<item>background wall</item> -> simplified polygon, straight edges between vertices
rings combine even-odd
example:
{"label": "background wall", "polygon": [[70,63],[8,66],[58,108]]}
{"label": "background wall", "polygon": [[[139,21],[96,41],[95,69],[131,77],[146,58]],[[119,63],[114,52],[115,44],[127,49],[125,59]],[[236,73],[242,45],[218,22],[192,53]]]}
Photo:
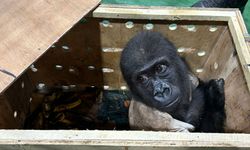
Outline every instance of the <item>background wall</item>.
{"label": "background wall", "polygon": [[[199,0],[102,0],[102,3],[107,4],[119,4],[136,5],[153,6],[179,6],[186,7],[190,6]],[[249,0],[245,8],[243,15],[246,25],[248,29],[248,32],[250,32],[250,3]]]}

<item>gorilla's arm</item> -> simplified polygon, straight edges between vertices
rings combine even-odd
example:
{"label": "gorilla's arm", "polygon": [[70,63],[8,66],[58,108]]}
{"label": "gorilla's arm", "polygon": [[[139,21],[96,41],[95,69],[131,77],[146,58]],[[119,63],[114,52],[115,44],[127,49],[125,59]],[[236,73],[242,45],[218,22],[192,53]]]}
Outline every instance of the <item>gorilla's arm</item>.
{"label": "gorilla's arm", "polygon": [[222,79],[217,80],[213,79],[206,83],[201,81],[198,87],[193,91],[192,100],[188,111],[187,114],[186,122],[191,124],[195,126],[196,127],[196,131],[203,132],[224,132],[224,123],[226,116],[224,108],[225,103],[224,84],[224,80]]}
{"label": "gorilla's arm", "polygon": [[189,123],[195,126],[196,128],[200,126],[201,118],[203,114],[205,105],[204,91],[204,87],[203,85],[199,85],[196,89],[192,91],[192,99],[187,113],[185,122]]}
{"label": "gorilla's arm", "polygon": [[222,79],[218,79],[220,80],[210,80],[205,86],[205,91],[204,91],[206,99],[205,104],[204,114],[202,120],[200,127],[200,130],[203,132],[224,132],[224,123],[226,116],[224,108],[225,104],[224,84],[224,80]]}

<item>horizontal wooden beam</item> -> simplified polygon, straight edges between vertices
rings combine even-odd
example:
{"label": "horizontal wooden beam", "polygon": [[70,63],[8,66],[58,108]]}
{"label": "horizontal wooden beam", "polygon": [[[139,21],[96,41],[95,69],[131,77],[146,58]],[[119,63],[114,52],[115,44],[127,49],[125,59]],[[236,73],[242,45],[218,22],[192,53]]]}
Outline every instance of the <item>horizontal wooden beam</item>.
{"label": "horizontal wooden beam", "polygon": [[152,7],[130,6],[107,5],[100,5],[93,13],[94,18],[95,17],[102,18],[111,18],[132,19],[145,19],[150,20],[154,19],[161,20],[190,20],[195,21],[193,20],[222,21],[228,21],[230,17],[235,16],[236,16],[235,10],[238,10],[236,9],[229,9],[207,8],[201,8],[203,9],[196,8],[192,8],[184,7],[180,8],[172,7],[155,7],[157,6]]}
{"label": "horizontal wooden beam", "polygon": [[93,131],[61,130],[51,130],[47,131],[31,130],[0,130],[0,146],[3,145],[69,145],[102,146],[129,146],[146,147],[150,146],[157,147],[243,147],[250,147],[250,134],[220,134],[198,133],[180,133],[162,132],[140,131],[99,131],[95,130]]}

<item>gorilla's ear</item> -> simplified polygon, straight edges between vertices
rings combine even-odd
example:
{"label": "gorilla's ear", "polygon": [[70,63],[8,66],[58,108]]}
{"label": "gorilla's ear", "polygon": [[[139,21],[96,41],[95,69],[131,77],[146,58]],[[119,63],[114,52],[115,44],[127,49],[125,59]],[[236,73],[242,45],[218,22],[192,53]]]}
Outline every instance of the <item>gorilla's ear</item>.
{"label": "gorilla's ear", "polygon": [[193,73],[189,72],[188,74],[189,80],[190,80],[192,84],[191,83],[192,87],[192,91],[193,90],[197,88],[199,84],[199,80]]}

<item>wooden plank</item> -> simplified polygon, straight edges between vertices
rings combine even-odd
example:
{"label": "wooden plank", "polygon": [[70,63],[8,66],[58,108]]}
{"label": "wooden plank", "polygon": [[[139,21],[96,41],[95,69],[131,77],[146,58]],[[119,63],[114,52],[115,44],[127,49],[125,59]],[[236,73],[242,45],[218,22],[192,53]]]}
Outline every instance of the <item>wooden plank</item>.
{"label": "wooden plank", "polygon": [[13,110],[9,102],[8,103],[8,99],[4,96],[6,95],[0,95],[0,115],[1,113],[0,122],[0,128],[3,129],[11,129],[18,128],[19,126],[19,125],[13,116],[14,111]]}
{"label": "wooden plank", "polygon": [[150,19],[167,20],[201,20],[222,21],[228,21],[231,16],[235,16],[236,15],[234,11],[235,9],[225,9],[219,8],[221,9],[215,8],[217,9],[211,8],[204,8],[200,9],[194,8],[189,8],[185,7],[181,8],[167,7],[159,7],[155,6],[153,7],[129,6],[107,5],[100,5],[93,13],[94,18],[95,17],[102,18],[113,18],[134,19],[147,19],[152,20]]}
{"label": "wooden plank", "polygon": [[249,68],[250,60],[250,51],[249,47],[245,41],[244,36],[242,32],[242,28],[238,21],[237,17],[234,17],[232,16],[229,21],[228,23],[232,36],[237,52],[239,59],[241,63],[242,69],[245,76],[246,82],[247,80],[247,85],[250,92],[250,66]]}
{"label": "wooden plank", "polygon": [[199,133],[180,133],[160,132],[138,131],[96,131],[98,130],[90,131],[64,130],[37,131],[33,130],[1,130],[0,135],[0,145],[54,145],[56,148],[56,145],[69,145],[98,146],[118,146],[157,147],[236,147],[241,148],[246,147],[250,148],[250,134],[221,134]]}
{"label": "wooden plank", "polygon": [[[60,0],[54,1],[38,0],[34,1],[26,0],[18,1],[20,0],[0,0],[0,22],[1,26],[0,31],[0,52],[1,56],[0,63],[0,68],[8,71],[18,77],[27,67],[41,56],[48,48],[51,44],[57,40],[78,21],[99,3],[99,0],[76,0],[68,1]],[[1,72],[0,75],[1,78],[0,83],[0,92],[1,92],[12,83],[15,79]]]}
{"label": "wooden plank", "polygon": [[[1,146],[0,144],[0,149],[9,150],[67,150],[71,149],[78,150],[167,150],[186,150],[195,149],[210,150],[212,149],[210,147],[206,148],[207,147],[198,148],[194,148],[176,147],[153,147],[148,146],[148,147],[143,146],[137,147],[139,146],[134,147],[124,146],[95,146],[77,145],[3,145]],[[228,148],[218,147],[216,148],[212,148],[214,150],[233,150],[237,149],[242,150],[246,150],[249,148]]]}
{"label": "wooden plank", "polygon": [[[154,20],[150,21],[154,26],[153,31],[160,32],[172,42],[177,48],[181,48],[190,49],[178,54],[183,56],[194,73],[197,69],[201,68],[206,61],[210,54],[210,52],[217,41],[221,34],[226,28],[226,24],[223,22],[217,22],[213,21],[209,22],[205,21],[180,21]],[[113,69],[115,71],[112,73],[104,73],[104,85],[108,85],[114,89],[118,89],[125,84],[120,73],[120,68],[119,64],[121,51],[129,40],[135,35],[139,32],[145,30],[144,27],[149,21],[147,20],[137,20],[131,19],[129,21],[133,22],[133,28],[127,28],[125,24],[128,20],[123,19],[111,19],[100,20],[101,42],[101,47],[107,49],[111,49],[116,51],[114,52],[102,52],[102,61],[103,66]],[[174,23],[178,26],[176,30],[170,30],[168,26]],[[188,28],[189,25],[194,25],[196,31],[189,31]],[[209,31],[211,27],[216,28],[216,31],[212,32]],[[109,22],[108,26],[101,25],[105,21]],[[204,53],[200,57],[198,53]]]}
{"label": "wooden plank", "polygon": [[217,41],[214,45],[210,53],[208,58],[202,67],[204,71],[201,73],[199,73],[199,77],[203,80],[207,80],[219,78],[220,76],[224,71],[224,69],[228,62],[230,57],[235,51],[234,45],[232,39],[230,35],[230,32],[228,28],[225,28],[218,39],[216,39]]}
{"label": "wooden plank", "polygon": [[[31,82],[27,74],[24,74],[16,80],[15,83],[10,86],[4,93],[4,95],[9,106],[10,106],[11,114],[8,115],[8,122],[12,120],[14,119],[15,120],[14,124],[6,124],[7,122],[0,122],[7,127],[1,126],[0,127],[1,128],[9,128],[8,126],[12,127],[15,126],[15,129],[19,129],[23,128],[24,123],[26,118],[29,114],[30,113],[31,99],[32,101],[31,97],[34,87]],[[3,118],[4,116],[5,115],[0,115],[0,118]]]}
{"label": "wooden plank", "polygon": [[[225,90],[226,102],[225,107],[227,118],[226,117],[225,128],[226,132],[229,132],[233,133],[235,132],[240,133],[238,132],[245,133],[250,133],[250,118],[249,120],[250,112],[250,104],[249,106],[250,100],[250,91],[249,93],[247,86],[245,78],[238,59],[235,57],[231,59],[236,59],[236,61],[232,60],[237,63],[235,68],[230,71],[232,71],[226,79],[225,86]],[[233,63],[230,64],[228,62],[225,68],[225,69],[235,65],[232,61],[229,61]]]}
{"label": "wooden plank", "polygon": [[[102,87],[103,83],[101,54],[99,21],[95,18],[84,18],[83,21],[78,22],[73,28],[64,35],[55,43],[53,45],[34,65],[35,70],[31,68],[27,72],[33,83],[36,85],[43,83],[48,86],[63,85],[78,85],[82,87],[91,86]],[[88,68],[91,66],[92,68]]]}

